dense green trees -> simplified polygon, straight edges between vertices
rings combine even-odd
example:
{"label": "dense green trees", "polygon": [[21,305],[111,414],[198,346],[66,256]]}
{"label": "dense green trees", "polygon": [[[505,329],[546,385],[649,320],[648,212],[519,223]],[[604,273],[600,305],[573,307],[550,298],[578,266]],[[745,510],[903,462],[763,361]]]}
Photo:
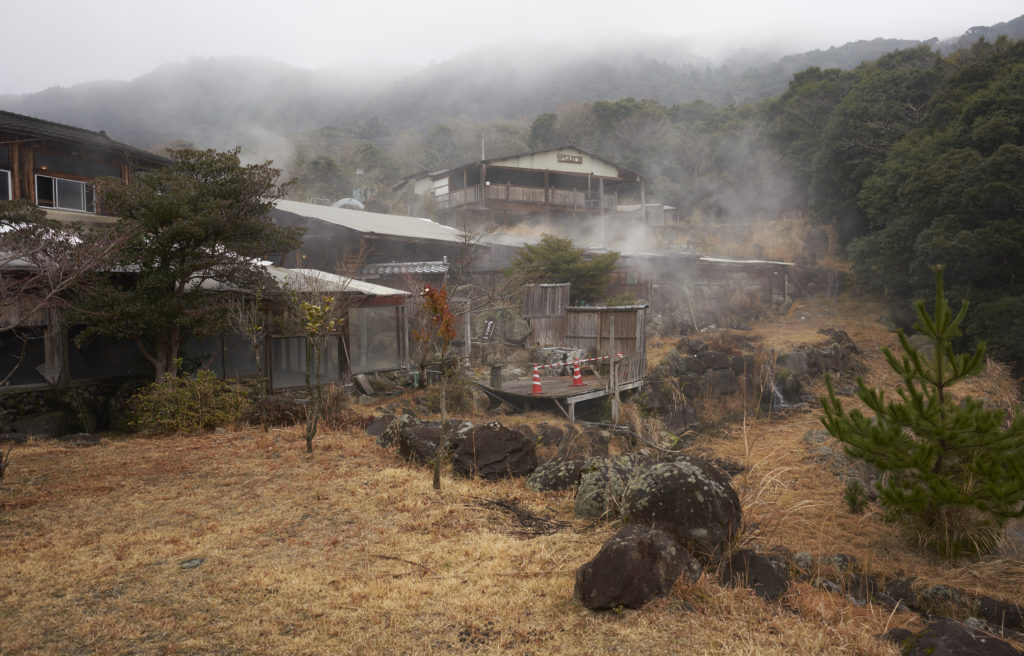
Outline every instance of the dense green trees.
{"label": "dense green trees", "polygon": [[528,280],[535,280],[550,283],[571,283],[572,301],[576,303],[591,303],[601,300],[606,292],[612,270],[620,255],[616,252],[603,253],[588,259],[584,259],[584,251],[575,247],[571,240],[546,233],[538,243],[526,245],[517,251],[509,272]]}
{"label": "dense green trees", "polygon": [[[770,106],[771,134],[791,165],[805,177],[811,171],[806,189],[819,220],[834,225],[849,243],[849,252],[858,280],[868,288],[904,301],[924,294],[931,287],[931,266],[944,264],[953,292],[973,300],[974,310],[964,326],[970,339],[987,338],[995,357],[1024,364],[1024,333],[996,320],[1001,315],[1011,323],[1016,319],[1006,311],[1024,306],[1024,280],[1020,267],[1024,252],[1024,42],[1001,39],[993,43],[983,42],[944,58],[924,48],[897,52],[850,72],[808,71],[795,77],[788,92]],[[803,108],[821,108],[816,121],[801,122]],[[822,130],[821,113],[829,117]]]}
{"label": "dense green trees", "polygon": [[284,190],[278,183],[278,171],[268,164],[241,165],[237,150],[224,152],[184,149],[169,152],[173,164],[167,168],[140,175],[131,185],[114,178],[101,179],[99,194],[105,208],[121,218],[111,230],[125,240],[112,266],[121,273],[81,302],[78,317],[87,324],[86,337],[97,334],[132,339],[153,367],[156,381],[177,374],[179,349],[190,334],[216,330],[227,308],[217,287],[253,289],[265,275],[259,259],[298,247],[299,235],[295,229],[276,227],[269,218],[269,209]]}

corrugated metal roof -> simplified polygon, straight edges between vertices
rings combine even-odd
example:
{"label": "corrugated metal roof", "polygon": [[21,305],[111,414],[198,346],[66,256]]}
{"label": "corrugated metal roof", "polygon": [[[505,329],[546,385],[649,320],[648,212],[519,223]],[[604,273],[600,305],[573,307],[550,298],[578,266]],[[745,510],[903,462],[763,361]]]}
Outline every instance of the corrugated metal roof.
{"label": "corrugated metal roof", "polygon": [[315,290],[337,292],[358,293],[370,296],[410,296],[409,292],[312,269],[290,269],[274,266],[267,266],[268,272],[277,283],[299,292]]}
{"label": "corrugated metal roof", "polygon": [[723,264],[752,265],[755,264],[765,264],[785,266],[794,266],[794,263],[779,261],[762,260],[719,256],[700,256],[699,260],[705,262]]}
{"label": "corrugated metal roof", "polygon": [[99,149],[127,153],[154,162],[169,164],[168,158],[116,141],[107,136],[105,132],[98,132],[14,113],[0,109],[0,129],[26,135],[74,142]]}
{"label": "corrugated metal roof", "polygon": [[424,262],[398,262],[367,264],[360,272],[365,275],[379,275],[424,274],[444,274],[449,270],[450,266],[447,261],[428,261]]}
{"label": "corrugated metal roof", "polygon": [[319,205],[287,200],[277,200],[275,204],[276,211],[288,213],[302,217],[324,221],[363,233],[460,243],[464,241],[463,233],[453,228],[443,226],[428,219],[396,215],[392,215]]}

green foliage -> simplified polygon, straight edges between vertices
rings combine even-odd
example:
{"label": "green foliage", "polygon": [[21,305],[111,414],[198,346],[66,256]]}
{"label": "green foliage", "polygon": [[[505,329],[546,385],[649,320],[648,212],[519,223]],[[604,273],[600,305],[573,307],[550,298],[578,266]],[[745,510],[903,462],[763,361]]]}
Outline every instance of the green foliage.
{"label": "green foliage", "polygon": [[951,386],[981,372],[985,365],[985,349],[983,344],[972,353],[956,353],[952,341],[961,335],[960,326],[966,315],[966,301],[955,316],[944,296],[942,268],[935,268],[936,293],[933,314],[929,314],[923,301],[916,302],[917,330],[931,342],[928,351],[913,347],[901,330],[899,337],[904,354],[899,358],[884,348],[887,363],[904,380],[896,401],[887,401],[882,391],[869,387],[859,378],[857,395],[875,415],[869,418],[856,409],[846,412],[827,377],[828,396],[820,399],[824,410],[823,425],[844,444],[846,453],[871,464],[886,474],[878,487],[882,504],[926,545],[946,557],[986,551],[993,546],[1007,519],[1024,516],[1024,414],[1018,412],[1008,423],[1003,410],[985,408],[982,402],[969,397],[959,400],[950,393]]}
{"label": "green foliage", "polygon": [[133,396],[129,403],[129,426],[136,431],[153,434],[198,433],[241,421],[250,412],[250,403],[245,393],[233,389],[209,370],[199,370],[194,376],[183,374],[167,377],[162,381],[151,384]]}
{"label": "green foliage", "polygon": [[537,244],[529,244],[518,250],[508,273],[524,274],[534,281],[546,283],[571,283],[572,302],[581,303],[593,303],[603,298],[610,279],[610,275],[618,260],[619,253],[613,252],[601,254],[589,259],[584,259],[584,250],[576,248],[571,240],[546,233]]}
{"label": "green foliage", "polygon": [[157,381],[166,373],[174,376],[180,347],[190,333],[202,334],[222,329],[229,309],[217,287],[251,289],[261,287],[267,274],[257,261],[298,246],[300,231],[275,226],[268,215],[274,201],[284,193],[277,181],[279,172],[267,163],[242,166],[238,149],[226,152],[187,150],[170,150],[171,166],[140,175],[130,184],[111,178],[100,179],[99,195],[106,210],[120,217],[113,230],[125,238],[125,245],[114,264],[117,270],[127,272],[84,300],[78,319],[89,325],[83,337],[99,334],[135,340],[144,356],[152,363]]}
{"label": "green foliage", "polygon": [[847,481],[844,492],[844,500],[846,504],[848,512],[852,514],[863,514],[867,509],[869,502],[863,483],[858,479],[852,478]]}

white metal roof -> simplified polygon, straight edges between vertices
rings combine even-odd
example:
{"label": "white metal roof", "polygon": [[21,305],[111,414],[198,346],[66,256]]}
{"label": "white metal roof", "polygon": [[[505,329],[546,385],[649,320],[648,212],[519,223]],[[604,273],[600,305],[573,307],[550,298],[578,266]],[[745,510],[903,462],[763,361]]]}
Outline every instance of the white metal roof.
{"label": "white metal roof", "polygon": [[313,290],[320,291],[359,293],[370,296],[410,296],[409,292],[346,277],[313,269],[291,269],[274,266],[267,266],[267,271],[279,285],[300,292]]}
{"label": "white metal roof", "polygon": [[465,240],[461,231],[435,223],[429,219],[396,215],[392,215],[319,205],[287,200],[279,200],[274,203],[277,210],[342,226],[349,229],[364,233],[461,243]]}

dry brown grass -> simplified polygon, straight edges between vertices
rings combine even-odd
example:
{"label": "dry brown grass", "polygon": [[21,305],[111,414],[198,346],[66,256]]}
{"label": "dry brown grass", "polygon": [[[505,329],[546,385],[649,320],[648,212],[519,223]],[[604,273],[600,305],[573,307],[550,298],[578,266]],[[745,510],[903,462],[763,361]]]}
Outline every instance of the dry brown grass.
{"label": "dry brown grass", "polygon": [[[300,429],[253,430],[194,437],[106,440],[98,447],[75,449],[50,441],[17,448],[0,493],[0,652],[7,654],[424,654],[829,654],[894,655],[898,650],[874,637],[893,626],[920,627],[916,617],[875,606],[855,607],[839,597],[804,584],[793,585],[781,604],[765,604],[746,590],[725,589],[708,576],[636,611],[595,614],[572,599],[575,568],[592,557],[615,526],[571,519],[573,500],[568,494],[533,494],[519,480],[493,483],[446,477],[443,492],[432,491],[429,471],[406,464],[354,427],[318,436],[312,457],[304,456]],[[949,566],[911,551],[875,513],[848,515],[842,507],[840,481],[809,460],[801,435],[819,424],[811,408],[774,419],[756,415],[700,443],[702,448],[750,466],[735,482],[745,504],[748,541],[818,554],[849,552],[878,574],[906,572],[1012,600],[1024,586],[1022,563],[1004,560]],[[796,315],[757,329],[765,342],[818,339],[816,325],[845,328],[867,352],[890,338],[866,317],[837,326],[837,315]],[[524,539],[513,515],[482,505],[480,499],[511,500],[533,514],[567,523],[553,534]],[[552,415],[531,412],[525,422],[552,421]],[[204,558],[196,569],[181,569],[182,561]]]}

